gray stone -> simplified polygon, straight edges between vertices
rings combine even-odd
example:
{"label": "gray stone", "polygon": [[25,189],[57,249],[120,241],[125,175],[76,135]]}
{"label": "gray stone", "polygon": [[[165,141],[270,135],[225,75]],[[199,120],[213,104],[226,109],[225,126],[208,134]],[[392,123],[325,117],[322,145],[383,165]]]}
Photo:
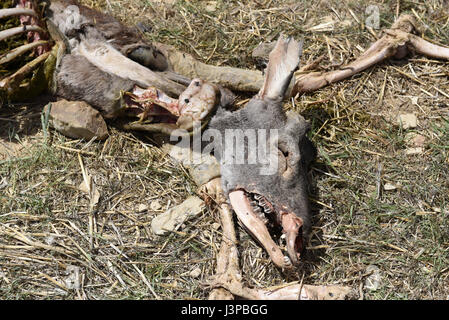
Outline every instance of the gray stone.
{"label": "gray stone", "polygon": [[372,273],[366,278],[365,283],[365,289],[372,291],[377,291],[380,287],[382,278],[380,269],[376,266],[374,265],[370,265],[366,268],[367,273]]}
{"label": "gray stone", "polygon": [[390,183],[385,183],[384,186],[384,190],[389,191],[396,190],[397,188],[398,187],[394,184]]}
{"label": "gray stone", "polygon": [[201,274],[202,272],[200,268],[198,267],[196,268],[189,273],[190,276],[194,278],[198,278]]}
{"label": "gray stone", "polygon": [[413,113],[409,113],[407,114],[400,114],[397,119],[397,121],[398,125],[402,127],[403,129],[416,128],[417,126],[418,121],[416,115],[412,114]]}
{"label": "gray stone", "polygon": [[98,140],[104,140],[108,135],[107,125],[100,113],[85,102],[81,101],[73,101],[61,100],[47,105],[43,108],[46,113],[50,105],[51,107],[49,118],[50,120],[50,124],[54,129],[67,136],[72,138],[89,140],[96,136]]}
{"label": "gray stone", "polygon": [[162,207],[162,206],[159,202],[158,200],[155,200],[151,202],[150,206],[151,210],[156,211],[160,210]]}

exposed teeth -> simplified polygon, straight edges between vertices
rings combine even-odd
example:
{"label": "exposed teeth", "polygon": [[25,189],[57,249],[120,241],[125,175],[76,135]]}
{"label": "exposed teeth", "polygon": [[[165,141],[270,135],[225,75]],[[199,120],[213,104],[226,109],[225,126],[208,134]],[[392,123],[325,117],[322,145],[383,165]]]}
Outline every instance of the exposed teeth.
{"label": "exposed teeth", "polygon": [[263,196],[259,194],[252,194],[252,198],[255,200],[250,201],[251,206],[255,209],[253,210],[258,213],[262,217],[264,213],[265,214],[270,214],[274,211],[273,210],[267,200],[265,200]]}
{"label": "exposed teeth", "polygon": [[260,200],[264,197],[263,196],[258,194],[257,193],[254,197],[255,199],[259,201]]}

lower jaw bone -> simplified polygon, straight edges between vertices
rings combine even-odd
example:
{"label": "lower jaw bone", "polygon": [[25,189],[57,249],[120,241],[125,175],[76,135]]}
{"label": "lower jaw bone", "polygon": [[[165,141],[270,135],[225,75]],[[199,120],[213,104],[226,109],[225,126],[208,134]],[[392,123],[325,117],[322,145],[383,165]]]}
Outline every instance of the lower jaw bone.
{"label": "lower jaw bone", "polygon": [[230,202],[238,218],[242,223],[262,245],[268,253],[274,264],[281,268],[291,268],[291,265],[286,263],[282,252],[271,237],[266,226],[261,219],[256,216],[252,209],[249,201],[245,194],[245,192],[241,190],[237,190],[229,193]]}

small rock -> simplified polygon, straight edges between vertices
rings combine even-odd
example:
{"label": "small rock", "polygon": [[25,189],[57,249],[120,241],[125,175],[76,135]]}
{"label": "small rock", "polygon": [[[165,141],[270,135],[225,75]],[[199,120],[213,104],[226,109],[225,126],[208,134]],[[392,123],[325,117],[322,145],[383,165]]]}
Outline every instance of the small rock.
{"label": "small rock", "polygon": [[198,278],[201,274],[202,272],[200,268],[198,267],[196,268],[189,273],[190,276],[194,278]]}
{"label": "small rock", "polygon": [[417,126],[417,118],[414,114],[410,113],[408,114],[402,114],[398,116],[397,121],[398,125],[402,127],[403,129],[416,128]]}
{"label": "small rock", "polygon": [[397,186],[393,184],[389,183],[385,183],[384,186],[384,190],[387,191],[396,190],[397,188]]}
{"label": "small rock", "polygon": [[72,265],[68,265],[66,269],[66,272],[67,276],[64,281],[67,288],[72,289],[79,289],[80,287],[80,268],[77,266]]}
{"label": "small rock", "polygon": [[65,135],[72,138],[89,140],[96,136],[98,140],[104,140],[108,135],[107,125],[100,113],[85,102],[81,101],[74,101],[60,100],[46,105],[43,112],[46,113],[50,105],[51,107],[49,118],[51,126],[56,130]]}
{"label": "small rock", "polygon": [[139,204],[137,211],[139,212],[143,212],[147,210],[148,210],[148,205],[144,204],[140,203],[142,204]]}
{"label": "small rock", "polygon": [[150,206],[151,210],[156,211],[160,210],[162,207],[162,206],[159,202],[158,200],[155,200],[151,202]]}
{"label": "small rock", "polygon": [[425,266],[423,266],[422,269],[424,272],[429,274],[433,271]]}
{"label": "small rock", "polygon": [[406,155],[412,155],[421,154],[423,152],[423,148],[421,147],[416,147],[414,148],[409,148],[405,150]]}
{"label": "small rock", "polygon": [[169,231],[173,231],[179,228],[187,219],[199,214],[204,209],[205,205],[203,200],[196,196],[191,196],[182,203],[157,216],[152,220],[151,224],[151,228],[154,234],[159,235],[163,235]]}
{"label": "small rock", "polygon": [[426,141],[426,137],[422,135],[418,134],[414,132],[410,132],[405,136],[405,140],[408,145],[412,147],[422,147],[425,145]]}
{"label": "small rock", "polygon": [[367,273],[372,273],[366,278],[365,283],[365,289],[367,289],[372,291],[376,291],[380,287],[380,283],[382,278],[381,275],[380,270],[377,266],[373,265],[369,265],[366,269]]}
{"label": "small rock", "polygon": [[49,245],[53,245],[53,244],[55,241],[55,237],[53,235],[49,235],[49,236],[45,238],[45,242]]}
{"label": "small rock", "polygon": [[217,8],[217,1],[207,1],[206,3],[205,10],[208,12],[215,12]]}

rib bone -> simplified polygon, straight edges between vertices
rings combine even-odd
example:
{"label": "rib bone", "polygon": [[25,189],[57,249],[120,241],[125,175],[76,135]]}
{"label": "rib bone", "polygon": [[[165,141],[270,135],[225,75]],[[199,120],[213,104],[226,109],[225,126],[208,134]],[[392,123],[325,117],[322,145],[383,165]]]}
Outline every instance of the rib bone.
{"label": "rib bone", "polygon": [[51,52],[46,52],[35,59],[31,61],[25,65],[13,74],[4,79],[0,80],[0,89],[6,90],[9,94],[13,93],[15,89],[19,86],[23,79],[30,73],[39,67],[41,63],[42,63],[50,56]]}
{"label": "rib bone", "polygon": [[1,9],[0,12],[0,19],[13,16],[18,16],[22,15],[38,17],[35,11],[31,9],[25,8],[7,8],[5,9]]}
{"label": "rib bone", "polygon": [[33,25],[21,25],[23,26],[16,27],[2,31],[0,31],[0,41],[2,41],[13,36],[23,33],[31,31],[39,32],[43,32],[45,31],[41,28],[37,26]]}
{"label": "rib bone", "polygon": [[36,41],[38,42],[34,42],[26,44],[14,49],[0,57],[0,65],[7,63],[11,61],[20,56],[26,52],[39,46],[42,45],[48,44],[48,41]]}

